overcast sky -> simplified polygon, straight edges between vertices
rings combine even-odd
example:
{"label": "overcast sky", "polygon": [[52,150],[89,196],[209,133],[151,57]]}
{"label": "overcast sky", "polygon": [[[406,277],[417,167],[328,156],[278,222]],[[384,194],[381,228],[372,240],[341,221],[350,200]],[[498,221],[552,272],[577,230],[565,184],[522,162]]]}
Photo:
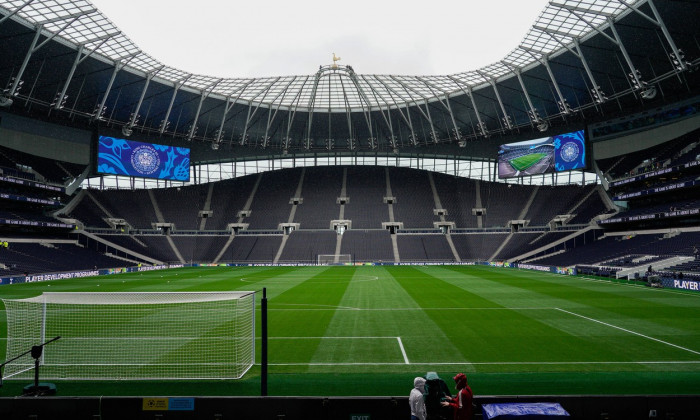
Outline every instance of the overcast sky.
{"label": "overcast sky", "polygon": [[144,51],[163,63],[188,72],[219,77],[247,77],[305,75],[315,73],[320,65],[331,64],[333,52],[342,59],[339,64],[351,65],[358,74],[430,75],[455,73],[479,68],[500,60],[518,45],[546,5],[547,0],[444,0],[410,1],[354,0],[350,1],[290,0],[245,1],[234,0],[91,0],[104,14]]}

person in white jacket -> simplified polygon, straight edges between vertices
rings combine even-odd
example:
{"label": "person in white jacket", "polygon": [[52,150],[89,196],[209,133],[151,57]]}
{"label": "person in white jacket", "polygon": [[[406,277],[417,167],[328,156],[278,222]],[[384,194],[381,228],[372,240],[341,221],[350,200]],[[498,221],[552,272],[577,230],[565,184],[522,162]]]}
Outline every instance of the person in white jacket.
{"label": "person in white jacket", "polygon": [[422,377],[416,377],[414,380],[414,387],[411,391],[409,397],[409,403],[411,411],[411,420],[426,420],[426,411],[424,399],[424,389],[426,380]]}

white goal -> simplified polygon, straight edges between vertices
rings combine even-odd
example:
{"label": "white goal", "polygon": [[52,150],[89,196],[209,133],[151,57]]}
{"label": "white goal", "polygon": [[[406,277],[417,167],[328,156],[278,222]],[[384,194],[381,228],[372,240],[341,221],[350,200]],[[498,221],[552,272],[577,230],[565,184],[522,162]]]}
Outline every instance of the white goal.
{"label": "white goal", "polygon": [[[45,293],[33,298],[13,300],[4,298],[8,327],[6,361],[56,336],[62,337],[45,347],[40,363],[40,375],[42,379],[99,380],[188,379],[237,379],[243,376],[254,363],[255,292],[172,292],[72,293]],[[33,377],[34,359],[27,355],[7,365],[3,373],[4,378],[28,379]]]}
{"label": "white goal", "polygon": [[317,265],[339,265],[352,264],[352,254],[317,254]]}

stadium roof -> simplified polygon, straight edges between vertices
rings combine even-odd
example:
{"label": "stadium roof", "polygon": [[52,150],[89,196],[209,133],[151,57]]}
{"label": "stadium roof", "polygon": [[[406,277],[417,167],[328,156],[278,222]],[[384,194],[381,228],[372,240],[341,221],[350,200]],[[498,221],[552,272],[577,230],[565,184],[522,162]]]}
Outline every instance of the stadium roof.
{"label": "stadium roof", "polygon": [[263,155],[324,150],[399,152],[430,146],[432,153],[466,153],[483,157],[494,153],[495,137],[547,132],[646,107],[650,102],[698,94],[697,76],[688,72],[698,63],[697,24],[687,16],[700,16],[699,2],[659,0],[551,0],[520,43],[500,61],[484,67],[448,75],[365,75],[344,64],[321,66],[315,74],[253,78],[220,78],[190,73],[171,67],[146,53],[87,0],[0,0],[0,39],[9,40],[0,46],[0,80],[8,81],[3,96],[17,102],[10,107],[13,112],[45,113],[48,118],[82,120],[102,131],[121,130],[126,137],[136,130],[140,137],[200,142],[220,151],[199,154],[199,161],[223,160],[225,155]]}

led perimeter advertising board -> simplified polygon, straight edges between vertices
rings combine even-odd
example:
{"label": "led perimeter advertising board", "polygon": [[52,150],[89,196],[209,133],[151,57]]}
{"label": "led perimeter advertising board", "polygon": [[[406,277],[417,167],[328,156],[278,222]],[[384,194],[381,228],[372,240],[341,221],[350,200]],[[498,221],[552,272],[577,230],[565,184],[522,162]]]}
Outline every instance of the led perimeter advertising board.
{"label": "led perimeter advertising board", "polygon": [[499,148],[497,161],[499,178],[508,178],[581,169],[586,167],[586,158],[584,136],[584,129],[572,132],[543,138],[501,145]]}
{"label": "led perimeter advertising board", "polygon": [[190,176],[190,149],[178,147],[133,141],[107,136],[99,136],[97,152],[97,173],[171,180],[187,182]]}

